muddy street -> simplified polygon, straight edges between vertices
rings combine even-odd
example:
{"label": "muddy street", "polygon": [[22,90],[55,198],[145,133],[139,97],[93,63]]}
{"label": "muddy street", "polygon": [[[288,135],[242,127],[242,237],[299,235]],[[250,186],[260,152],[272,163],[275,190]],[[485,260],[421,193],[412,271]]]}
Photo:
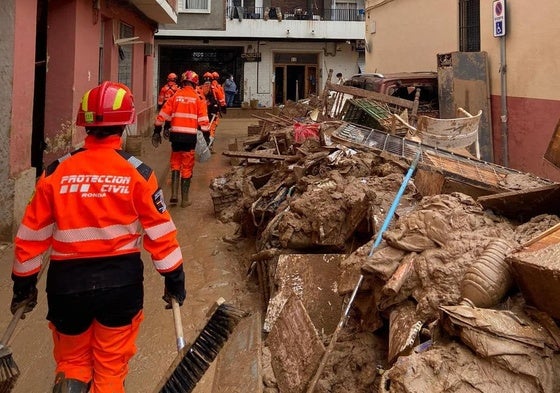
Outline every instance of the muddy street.
{"label": "muddy street", "polygon": [[[187,283],[187,298],[181,310],[182,321],[186,344],[193,340],[206,323],[209,310],[220,297],[246,311],[260,307],[256,284],[247,278],[247,253],[255,252],[251,239],[235,239],[236,226],[232,224],[223,224],[214,217],[213,203],[208,190],[211,179],[230,169],[229,159],[221,154],[232,138],[247,136],[247,126],[254,122],[251,118],[239,119],[224,118],[218,130],[215,145],[215,153],[208,162],[196,164],[190,193],[192,205],[187,208],[172,207],[171,213],[178,228],[178,234],[184,258]],[[164,308],[163,295],[163,279],[155,270],[148,255],[144,253],[145,271],[145,317],[137,343],[138,351],[130,364],[130,372],[126,382],[127,393],[151,393],[167,372],[172,362],[177,358],[176,341],[172,313]],[[47,326],[45,285],[44,278],[39,284],[39,302],[34,311],[18,324],[10,345],[13,351],[13,356],[22,373],[12,393],[45,393],[51,391],[54,378],[54,366],[50,333]],[[143,151],[140,158],[155,170],[167,200],[170,192],[168,162],[171,147],[166,142],[156,149],[151,145],[149,137],[143,140]],[[1,262],[0,293],[4,312],[0,314],[0,328],[3,332],[10,320],[9,307],[12,287],[10,276],[13,248],[11,244],[0,244],[0,255]],[[216,366],[211,366],[196,387],[195,392],[204,393],[211,391]]]}

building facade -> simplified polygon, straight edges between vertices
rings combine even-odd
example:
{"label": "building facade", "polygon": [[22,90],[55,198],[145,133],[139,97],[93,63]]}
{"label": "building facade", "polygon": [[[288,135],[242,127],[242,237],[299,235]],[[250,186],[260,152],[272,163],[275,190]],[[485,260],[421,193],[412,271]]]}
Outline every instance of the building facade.
{"label": "building facade", "polygon": [[177,24],[160,26],[156,36],[156,65],[159,85],[165,82],[165,76],[170,72],[180,73],[187,69],[192,69],[201,75],[208,71],[219,72],[222,81],[231,74],[238,85],[239,93],[236,97],[235,106],[257,101],[259,106],[270,107],[320,94],[330,69],[347,77],[363,70],[364,4],[362,0],[312,2],[300,0],[290,0],[274,2],[259,0],[218,2],[210,0],[180,0]]}
{"label": "building facade", "polygon": [[81,145],[85,137],[85,131],[75,128],[75,119],[79,103],[84,92],[105,80],[119,81],[128,85],[134,94],[138,121],[130,133],[144,133],[153,122],[155,102],[153,88],[154,58],[154,34],[159,23],[174,23],[177,18],[175,1],[145,0],[118,1],[114,0],[7,0],[0,2],[0,52],[0,79],[5,87],[1,90],[0,119],[0,200],[4,201],[0,216],[0,241],[11,241],[34,187],[36,177],[46,164]]}
{"label": "building facade", "polygon": [[[484,52],[487,57],[487,80],[490,112],[493,156],[493,162],[555,180],[560,180],[560,170],[548,163],[543,157],[560,117],[560,69],[559,64],[560,46],[553,43],[560,32],[560,27],[556,22],[560,16],[560,4],[553,0],[543,0],[536,3],[513,0],[425,0],[420,2],[413,0],[367,0],[365,14],[366,72],[437,71],[443,54],[459,52]],[[467,89],[461,89],[461,94],[465,96],[472,92]],[[457,75],[456,86],[461,83],[461,75]],[[458,101],[464,98],[456,97]]]}

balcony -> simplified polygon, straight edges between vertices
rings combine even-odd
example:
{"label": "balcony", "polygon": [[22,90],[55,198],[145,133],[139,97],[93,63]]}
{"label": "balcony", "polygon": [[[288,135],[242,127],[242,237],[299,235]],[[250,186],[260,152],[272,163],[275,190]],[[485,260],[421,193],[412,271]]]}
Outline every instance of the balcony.
{"label": "balcony", "polygon": [[160,24],[177,24],[177,0],[130,0],[130,2],[142,12],[147,17]]}
{"label": "balcony", "polygon": [[350,21],[363,22],[365,13],[363,9],[338,9],[308,10],[301,8],[297,8],[289,10],[280,10],[279,8],[257,7],[241,7],[227,6],[227,14],[230,19],[260,19],[267,20],[271,19],[282,20],[300,20],[307,21],[311,20],[320,21]]}

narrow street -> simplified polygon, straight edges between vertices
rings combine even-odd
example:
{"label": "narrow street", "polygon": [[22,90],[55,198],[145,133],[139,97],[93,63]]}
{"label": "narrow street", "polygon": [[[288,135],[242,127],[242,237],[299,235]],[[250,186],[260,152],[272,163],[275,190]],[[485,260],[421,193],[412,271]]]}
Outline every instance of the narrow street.
{"label": "narrow street", "polygon": [[[209,193],[209,185],[212,179],[227,171],[230,165],[229,158],[219,154],[227,148],[230,139],[247,137],[247,125],[258,123],[254,118],[239,119],[225,117],[218,128],[214,154],[208,162],[196,164],[190,193],[192,205],[187,208],[173,207],[170,211],[177,226],[184,259],[187,282],[187,298],[182,308],[182,323],[187,344],[193,340],[206,323],[209,310],[220,297],[246,311],[251,311],[260,308],[256,282],[247,279],[247,256],[255,251],[251,239],[235,239],[236,227],[230,224],[223,224],[214,217],[213,203]],[[138,351],[130,364],[130,372],[126,382],[126,391],[132,393],[153,393],[160,380],[165,377],[169,367],[177,355],[173,318],[170,310],[165,310],[161,297],[163,293],[163,279],[155,270],[148,255],[144,253],[145,269],[145,316],[137,343]],[[52,358],[52,344],[46,318],[45,278],[39,284],[39,302],[35,310],[19,323],[10,345],[13,351],[13,356],[22,373],[12,393],[46,393],[51,391],[54,377],[54,362]],[[146,137],[143,142],[142,160],[155,170],[168,201],[170,192],[168,163],[171,146],[166,141],[156,149],[151,145],[150,138]],[[13,249],[12,244],[0,244],[0,295],[3,299],[0,317],[0,328],[3,332],[10,320],[11,281],[10,277]],[[195,393],[208,393],[212,391],[212,378],[215,368],[211,366],[195,389]]]}

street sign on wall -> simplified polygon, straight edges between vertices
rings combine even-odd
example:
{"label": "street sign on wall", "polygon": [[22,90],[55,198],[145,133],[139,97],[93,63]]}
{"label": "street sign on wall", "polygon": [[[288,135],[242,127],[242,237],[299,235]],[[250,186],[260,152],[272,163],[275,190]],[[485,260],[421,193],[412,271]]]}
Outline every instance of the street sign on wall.
{"label": "street sign on wall", "polygon": [[493,33],[494,37],[498,37],[505,36],[506,32],[506,22],[505,13],[506,9],[505,0],[494,0],[492,5],[493,7]]}

